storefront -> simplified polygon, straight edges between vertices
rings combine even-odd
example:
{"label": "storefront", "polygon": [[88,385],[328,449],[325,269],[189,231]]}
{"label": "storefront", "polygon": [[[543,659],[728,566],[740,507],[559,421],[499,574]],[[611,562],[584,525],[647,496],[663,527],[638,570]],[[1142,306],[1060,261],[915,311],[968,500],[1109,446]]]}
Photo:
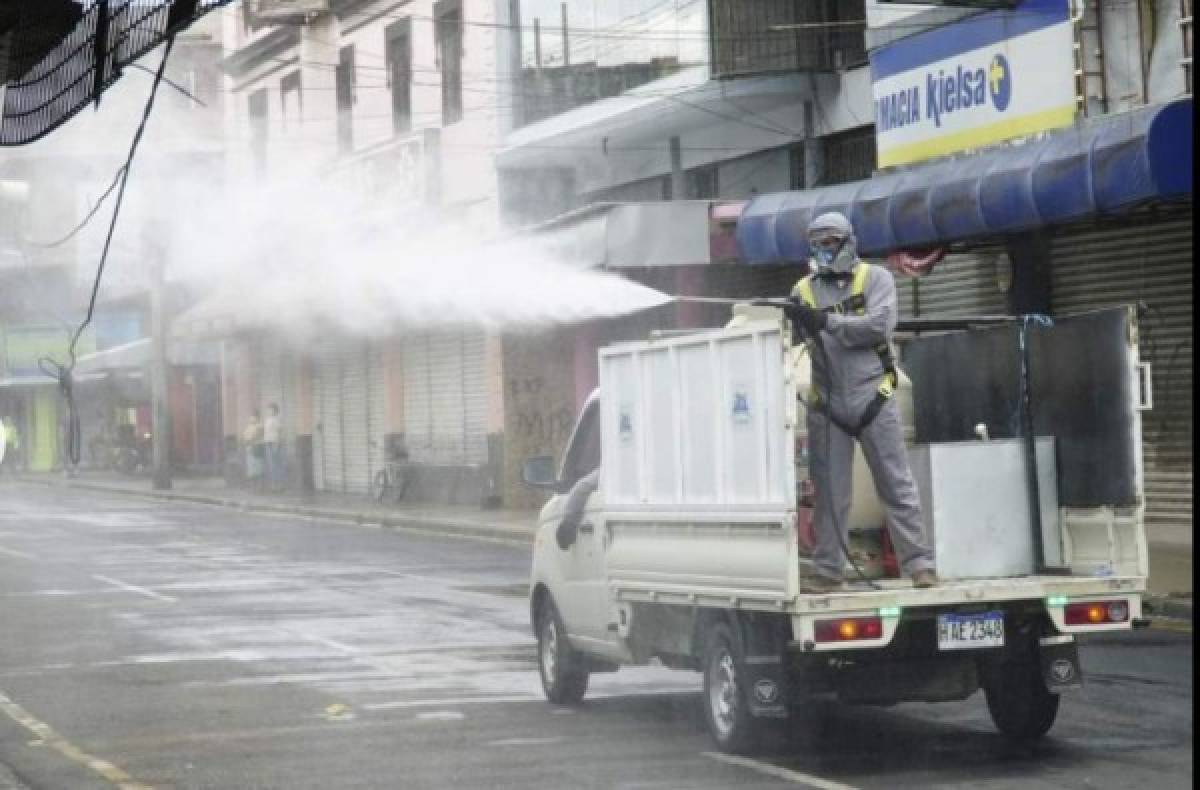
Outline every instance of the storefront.
{"label": "storefront", "polygon": [[1151,367],[1152,408],[1143,413],[1146,515],[1150,538],[1190,527],[1192,511],[1192,369],[1192,100],[1188,98],[1078,124],[1013,147],[1000,147],[824,189],[764,195],[750,202],[738,222],[739,251],[750,265],[805,260],[809,257],[804,231],[811,219],[827,211],[842,211],[852,220],[863,256],[883,256],[899,251],[951,250],[928,275],[912,280],[897,277],[903,313],[919,316],[1039,312],[1060,315],[1117,304],[1140,305],[1140,355]]}

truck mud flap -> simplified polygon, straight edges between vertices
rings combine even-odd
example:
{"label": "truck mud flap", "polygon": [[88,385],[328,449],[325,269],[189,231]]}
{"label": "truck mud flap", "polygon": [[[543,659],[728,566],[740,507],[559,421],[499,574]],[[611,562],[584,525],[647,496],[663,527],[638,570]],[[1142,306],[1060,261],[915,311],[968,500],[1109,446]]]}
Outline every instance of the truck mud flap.
{"label": "truck mud flap", "polygon": [[788,714],[789,691],[786,667],[784,660],[786,642],[790,625],[786,620],[759,615],[751,615],[740,618],[739,636],[742,641],[743,654],[742,671],[746,681],[743,687],[750,714],[758,718],[786,718]]}
{"label": "truck mud flap", "polygon": [[1078,655],[1077,644],[1071,635],[1043,637],[1039,641],[1039,658],[1043,681],[1048,691],[1055,693],[1080,688],[1082,684],[1082,671]]}
{"label": "truck mud flap", "polygon": [[748,706],[751,714],[756,717],[765,718],[784,718],[788,716],[787,699],[787,685],[783,662],[779,656],[764,656],[748,655],[744,660],[745,687]]}

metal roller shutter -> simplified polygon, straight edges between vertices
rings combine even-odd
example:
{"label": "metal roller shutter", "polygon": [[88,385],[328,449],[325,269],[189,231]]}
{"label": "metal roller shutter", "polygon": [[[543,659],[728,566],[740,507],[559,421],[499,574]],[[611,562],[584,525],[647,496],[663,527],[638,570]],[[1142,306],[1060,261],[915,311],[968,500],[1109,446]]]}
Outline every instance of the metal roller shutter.
{"label": "metal roller shutter", "polygon": [[313,443],[311,463],[313,467],[313,485],[316,491],[327,490],[325,472],[325,445],[323,421],[323,405],[325,394],[325,382],[320,373],[319,365],[315,364],[312,371],[312,391],[314,420],[316,424],[312,439]]}
{"label": "metal roller shutter", "polygon": [[1111,228],[1086,227],[1065,229],[1053,238],[1053,304],[1056,315],[1139,301],[1148,306],[1140,321],[1139,352],[1143,361],[1151,362],[1153,409],[1143,414],[1143,437],[1147,525],[1152,535],[1156,529],[1191,530],[1192,518],[1192,382],[1193,284],[1192,221],[1190,217]]}
{"label": "metal roller shutter", "polygon": [[412,334],[404,340],[405,431],[411,458],[416,463],[454,466],[486,463],[487,457],[486,432],[487,396],[486,391],[485,338],[482,332],[438,332]]}
{"label": "metal roller shutter", "polygon": [[993,315],[1006,313],[1006,295],[998,285],[998,270],[1000,250],[978,250],[968,254],[950,254],[936,264],[931,274],[914,279],[897,278],[901,317],[969,315]]}
{"label": "metal roller shutter", "polygon": [[368,386],[369,348],[365,341],[353,341],[346,344],[339,356],[341,364],[342,448],[344,475],[342,479],[342,491],[350,493],[367,493],[371,470],[370,457],[371,453],[369,429]]}
{"label": "metal roller shutter", "polygon": [[430,369],[428,335],[423,332],[406,336],[402,343],[405,438],[411,461],[418,463],[432,463],[432,427],[431,412],[432,396],[430,380]]}
{"label": "metal roller shutter", "polygon": [[465,410],[463,385],[464,371],[461,344],[461,336],[457,333],[439,333],[430,335],[429,345],[432,398],[431,423],[431,442],[428,449],[436,463],[456,465],[465,463]]}
{"label": "metal roller shutter", "polygon": [[336,345],[329,343],[319,347],[315,355],[314,369],[319,380],[320,401],[316,410],[320,427],[319,436],[320,452],[314,453],[315,461],[320,467],[321,491],[345,491],[345,461],[343,449],[344,420],[342,398],[343,386],[342,382],[343,368],[341,352]]}
{"label": "metal roller shutter", "polygon": [[464,332],[461,337],[462,379],[464,418],[463,425],[465,462],[469,464],[484,464],[487,460],[487,398],[486,365],[486,340],[483,332]]}
{"label": "metal roller shutter", "polygon": [[368,480],[373,479],[376,472],[384,467],[386,456],[384,441],[386,433],[386,385],[382,344],[373,343],[368,346],[368,369],[367,429],[369,438]]}

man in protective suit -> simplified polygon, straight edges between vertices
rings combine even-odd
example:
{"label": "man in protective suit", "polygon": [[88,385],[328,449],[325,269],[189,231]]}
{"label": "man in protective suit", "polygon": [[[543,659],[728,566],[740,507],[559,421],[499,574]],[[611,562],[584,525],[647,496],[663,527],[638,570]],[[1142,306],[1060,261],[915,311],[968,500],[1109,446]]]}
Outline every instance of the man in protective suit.
{"label": "man in protective suit", "polygon": [[803,582],[802,591],[817,593],[840,590],[845,564],[845,526],[851,506],[854,439],[860,443],[878,494],[887,514],[887,526],[903,572],[913,578],[914,587],[932,587],[937,581],[932,547],[924,530],[918,494],[908,462],[899,410],[893,395],[897,383],[891,339],[897,322],[898,304],[893,276],[887,269],[858,260],[853,227],[843,214],[832,212],[817,217],[808,227],[808,238],[817,269],[793,288],[789,319],[801,328],[809,342],[814,385],[807,417],[811,475],[816,488],[814,562],[818,575]]}

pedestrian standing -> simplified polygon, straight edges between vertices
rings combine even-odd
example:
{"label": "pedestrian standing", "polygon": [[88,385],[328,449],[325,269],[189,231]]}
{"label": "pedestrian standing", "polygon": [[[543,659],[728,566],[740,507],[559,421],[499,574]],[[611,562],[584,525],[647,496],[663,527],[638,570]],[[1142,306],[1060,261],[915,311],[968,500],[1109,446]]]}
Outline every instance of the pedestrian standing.
{"label": "pedestrian standing", "polygon": [[262,485],[264,466],[263,426],[259,411],[255,410],[242,433],[243,446],[246,460],[246,477],[251,486],[261,489]]}
{"label": "pedestrian standing", "polygon": [[278,405],[273,402],[268,405],[267,414],[263,424],[263,437],[265,450],[266,484],[272,490],[276,491],[282,489],[284,480],[283,459],[283,451],[281,431],[281,423]]}

